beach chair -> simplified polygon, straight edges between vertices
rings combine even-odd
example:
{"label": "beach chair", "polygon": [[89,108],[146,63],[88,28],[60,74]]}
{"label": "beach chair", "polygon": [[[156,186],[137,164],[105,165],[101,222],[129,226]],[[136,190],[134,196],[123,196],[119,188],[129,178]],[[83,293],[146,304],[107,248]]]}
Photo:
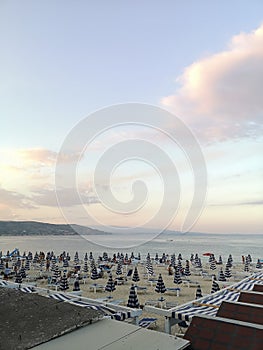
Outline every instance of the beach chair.
{"label": "beach chair", "polygon": [[145,294],[147,291],[147,287],[143,286],[136,286],[137,293],[140,294]]}
{"label": "beach chair", "polygon": [[157,322],[156,324],[157,318],[142,318],[141,321],[140,319],[138,324],[140,327],[147,328],[156,328],[157,326]]}

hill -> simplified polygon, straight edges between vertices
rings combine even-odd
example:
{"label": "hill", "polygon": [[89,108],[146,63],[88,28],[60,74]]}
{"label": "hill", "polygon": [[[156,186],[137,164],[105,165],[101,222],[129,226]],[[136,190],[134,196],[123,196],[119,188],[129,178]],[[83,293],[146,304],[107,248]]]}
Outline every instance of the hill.
{"label": "hill", "polygon": [[79,225],[59,224],[53,224],[40,222],[30,221],[0,221],[0,236],[5,236],[10,235],[8,236],[35,235],[78,235],[78,231],[82,235],[99,235],[112,234],[106,232]]}

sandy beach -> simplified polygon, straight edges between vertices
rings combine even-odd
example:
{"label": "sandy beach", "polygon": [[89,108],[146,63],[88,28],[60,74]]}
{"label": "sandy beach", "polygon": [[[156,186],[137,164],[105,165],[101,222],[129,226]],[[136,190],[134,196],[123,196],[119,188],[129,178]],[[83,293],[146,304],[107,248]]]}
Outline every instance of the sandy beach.
{"label": "sandy beach", "polygon": [[[103,276],[95,280],[91,279],[91,272],[90,261],[87,261],[88,267],[88,273],[83,272],[84,261],[80,260],[78,264],[80,268],[79,272],[77,275],[74,260],[69,262],[69,267],[65,268],[62,262],[57,262],[61,275],[65,271],[68,277],[68,288],[65,292],[71,292],[75,293],[88,298],[111,301],[117,301],[118,304],[126,306],[128,301],[130,288],[133,284],[137,286],[137,295],[141,309],[147,304],[168,309],[195,299],[196,295],[197,286],[200,285],[203,296],[211,293],[212,285],[212,275],[215,275],[217,280],[221,268],[225,269],[225,264],[216,266],[215,270],[210,270],[210,264],[207,257],[202,257],[202,268],[197,268],[190,262],[190,276],[182,276],[182,283],[178,284],[174,284],[174,269],[169,276],[170,261],[163,263],[156,263],[152,258],[153,274],[147,275],[146,260],[137,261],[133,263],[122,265],[122,275],[116,275],[117,263],[106,263],[111,267],[110,271],[103,270]],[[59,278],[57,285],[51,283],[51,278],[55,272],[47,271],[44,265],[41,272],[39,261],[38,263],[31,263],[30,270],[26,271],[28,277],[23,280],[23,283],[32,283],[38,287],[60,292]],[[244,264],[242,263],[233,263],[231,270],[232,277],[225,282],[216,281],[219,285],[221,289],[242,279],[254,271],[258,271],[254,262],[249,265],[249,272],[244,272]],[[142,317],[153,317],[157,318],[155,329],[159,331],[164,331],[164,321],[163,317],[147,313],[143,310]],[[105,287],[109,278],[110,272],[114,281],[121,276],[122,281],[114,284],[116,288],[112,293],[105,291]],[[155,291],[157,281],[159,274],[161,274],[166,288],[166,292],[162,294]],[[136,282],[132,281],[133,275],[126,277],[129,270],[134,270],[136,265],[137,267],[140,280]],[[74,284],[78,275],[80,291],[73,292]],[[185,266],[185,260],[182,260],[182,265]],[[158,300],[163,297],[163,301]],[[179,329],[175,329],[175,334],[178,330]]]}

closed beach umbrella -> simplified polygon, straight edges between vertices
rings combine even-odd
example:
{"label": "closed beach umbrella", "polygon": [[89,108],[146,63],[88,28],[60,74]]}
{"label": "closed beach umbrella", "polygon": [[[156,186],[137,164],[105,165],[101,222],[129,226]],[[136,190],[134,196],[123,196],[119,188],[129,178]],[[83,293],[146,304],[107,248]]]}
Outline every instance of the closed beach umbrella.
{"label": "closed beach umbrella", "polygon": [[67,291],[65,290],[69,289],[68,282],[67,278],[65,273],[64,273],[60,280],[60,284],[59,287],[61,291]]}
{"label": "closed beach umbrella", "polygon": [[115,284],[112,277],[112,275],[110,272],[109,277],[109,278],[105,288],[105,291],[107,291],[111,293],[115,290],[116,290]]}
{"label": "closed beach umbrella", "polygon": [[22,277],[20,271],[17,271],[15,281],[15,283],[21,284],[22,282]]}
{"label": "closed beach umbrella", "polygon": [[140,306],[138,299],[138,298],[135,287],[133,284],[130,289],[129,297],[127,305],[127,307],[134,308],[139,308]]}
{"label": "closed beach umbrella", "polygon": [[93,280],[95,280],[99,278],[99,275],[98,274],[96,265],[94,263],[92,270],[91,269],[91,274],[90,278]]}
{"label": "closed beach umbrella", "polygon": [[[27,257],[26,259],[25,268],[27,271],[30,270],[30,261]],[[41,261],[43,261],[42,259]]]}
{"label": "closed beach umbrella", "polygon": [[88,255],[86,251],[84,258],[84,261],[88,261]]}
{"label": "closed beach umbrella", "polygon": [[180,275],[178,267],[175,267],[174,282],[174,283],[178,285],[182,283],[181,275]]}
{"label": "closed beach umbrella", "polygon": [[84,262],[83,272],[86,273],[88,272],[88,263],[86,259]]}
{"label": "closed beach umbrella", "polygon": [[117,276],[121,275],[123,273],[122,270],[122,263],[123,262],[119,261],[117,266],[116,273]]}
{"label": "closed beach umbrella", "polygon": [[218,280],[221,281],[226,281],[226,280],[225,276],[223,272],[223,270],[221,267],[219,274]]}
{"label": "closed beach umbrella", "polygon": [[244,269],[245,272],[249,272],[249,259],[246,257]]}
{"label": "closed beach umbrella", "polygon": [[68,268],[69,267],[69,263],[68,259],[65,258],[63,261],[63,268]]}
{"label": "closed beach umbrella", "polygon": [[134,282],[139,282],[140,280],[140,279],[139,275],[138,270],[136,265],[133,273],[132,280]]}
{"label": "closed beach umbrella", "polygon": [[60,275],[60,273],[58,265],[56,265],[54,270],[53,271],[52,276],[51,283],[56,284],[59,279]]}
{"label": "closed beach umbrella", "polygon": [[213,280],[212,285],[211,293],[214,293],[220,290],[220,288],[218,284],[215,280]]}
{"label": "closed beach umbrella", "polygon": [[4,264],[2,258],[0,261],[0,270],[4,270]]}
{"label": "closed beach umbrella", "polygon": [[232,276],[231,273],[230,268],[227,266],[226,265],[225,272],[225,276],[226,278],[230,278]]}
{"label": "closed beach umbrella", "polygon": [[158,280],[155,288],[155,292],[160,293],[162,294],[166,292],[166,288],[161,274],[159,274]]}
{"label": "closed beach umbrella", "polygon": [[184,271],[184,275],[186,276],[190,276],[191,275],[189,263],[189,260],[186,260],[186,266]]}
{"label": "closed beach umbrella", "polygon": [[177,268],[180,274],[182,274],[183,269],[181,261],[181,259],[178,259],[178,261]]}
{"label": "closed beach umbrella", "polygon": [[20,271],[22,279],[25,279],[26,277],[26,272],[23,262],[20,270]]}
{"label": "closed beach umbrella", "polygon": [[196,299],[198,299],[202,297],[202,293],[200,285],[197,286],[196,295]]}
{"label": "closed beach umbrella", "polygon": [[212,270],[216,270],[216,263],[214,259],[213,259],[210,264],[210,269]]}
{"label": "closed beach umbrella", "polygon": [[146,268],[148,276],[149,275],[153,275],[154,274],[153,267],[151,262],[147,262],[149,263],[146,263]]}
{"label": "closed beach umbrella", "polygon": [[223,263],[221,255],[219,255],[218,264],[220,265],[224,264]]}
{"label": "closed beach umbrella", "polygon": [[172,254],[171,257],[170,262],[171,260],[171,265],[174,269],[176,265],[176,259],[175,254]]}

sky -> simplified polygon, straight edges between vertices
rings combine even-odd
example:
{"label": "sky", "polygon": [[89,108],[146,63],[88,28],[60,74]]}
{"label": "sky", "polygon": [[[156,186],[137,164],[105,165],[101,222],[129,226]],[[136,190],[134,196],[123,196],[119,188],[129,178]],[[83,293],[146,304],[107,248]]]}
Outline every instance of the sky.
{"label": "sky", "polygon": [[[200,214],[191,227],[191,231],[222,233],[262,233],[263,184],[262,179],[262,126],[263,104],[262,93],[263,69],[263,1],[193,1],[81,1],[57,0],[35,1],[1,0],[0,5],[0,113],[1,117],[0,142],[0,220],[32,220],[56,223],[72,222],[90,225],[88,218],[95,218],[96,226],[160,228],[162,219],[155,221],[155,227],[150,227],[150,218],[158,215],[158,208],[164,197],[164,174],[173,179],[172,167],[162,164],[157,170],[150,161],[137,158],[117,163],[109,175],[111,184],[99,183],[105,194],[110,189],[123,206],[134,198],[133,185],[135,180],[141,180],[148,186],[147,199],[132,213],[117,213],[104,205],[94,186],[93,176],[100,159],[109,148],[126,140],[143,140],[156,146],[176,164],[180,180],[180,204],[173,218],[167,225],[169,229],[180,230],[189,209],[196,184],[191,167],[184,152],[168,138],[142,126],[115,127],[96,136],[90,145],[79,154],[64,157],[62,163],[72,166],[77,159],[77,185],[82,204],[74,201],[71,189],[56,186],[56,164],[58,155],[67,136],[83,119],[97,112],[97,124],[100,125],[100,110],[117,104],[138,103],[159,107],[179,118],[192,133],[203,154],[207,171],[206,197]],[[62,207],[57,203],[56,191],[64,198]],[[85,219],[80,210],[80,205],[87,213]]]}

